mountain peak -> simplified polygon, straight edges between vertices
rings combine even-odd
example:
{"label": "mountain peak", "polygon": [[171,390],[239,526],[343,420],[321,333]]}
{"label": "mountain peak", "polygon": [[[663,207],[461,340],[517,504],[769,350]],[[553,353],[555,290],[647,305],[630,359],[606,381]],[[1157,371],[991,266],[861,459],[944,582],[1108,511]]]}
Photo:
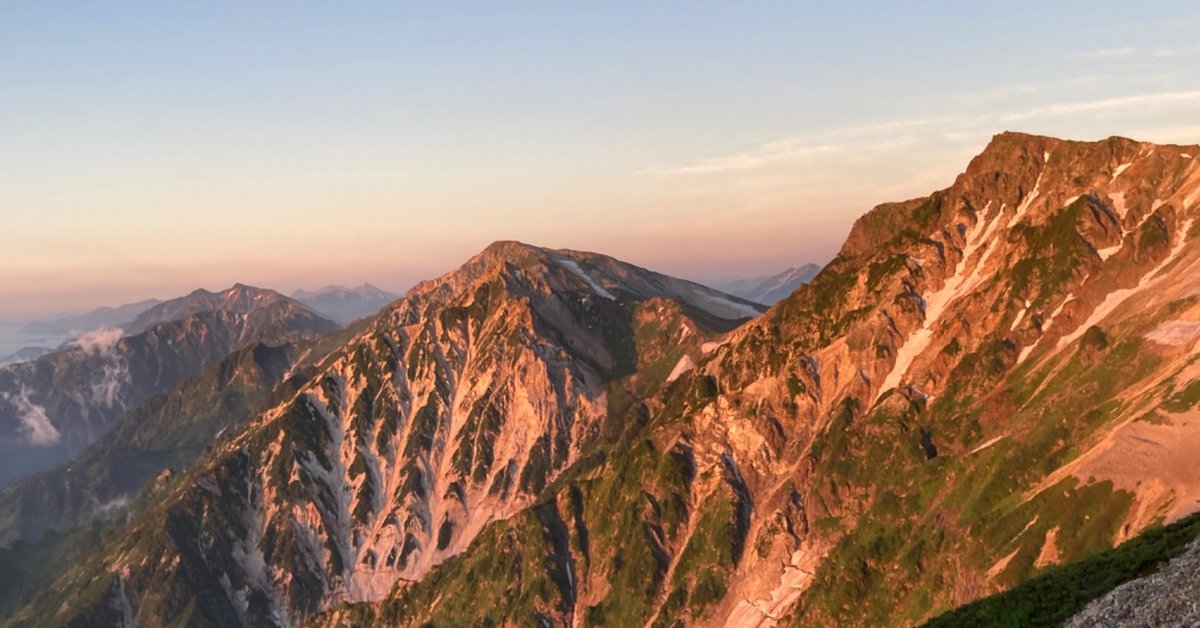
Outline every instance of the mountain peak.
{"label": "mountain peak", "polygon": [[790,267],[783,271],[773,275],[748,278],[726,283],[718,287],[726,292],[746,299],[753,302],[771,305],[785,298],[794,292],[801,285],[809,282],[821,271],[821,266],[813,263],[809,263],[796,267]]}
{"label": "mountain peak", "polygon": [[332,324],[328,321],[320,320],[308,307],[273,290],[237,283],[229,288],[216,293],[202,289],[198,289],[183,297],[162,302],[142,312],[128,327],[127,331],[134,332],[141,331],[161,322],[178,319],[203,312],[213,312],[218,311],[241,315],[247,315],[279,305],[303,311],[305,316],[316,319],[321,323]]}
{"label": "mountain peak", "polygon": [[496,240],[485,247],[482,253],[497,254],[497,255],[525,252],[541,251],[541,247],[534,246],[517,240]]}
{"label": "mountain peak", "polygon": [[516,264],[521,265],[533,259],[546,255],[546,249],[514,240],[500,240],[491,243],[471,259],[487,262],[492,262],[496,260],[501,260]]}
{"label": "mountain peak", "polygon": [[478,283],[498,276],[505,278],[506,283],[540,291],[593,296],[612,301],[628,300],[641,301],[657,297],[672,299],[721,320],[730,321],[754,317],[766,309],[761,305],[696,283],[664,275],[601,254],[567,249],[551,249],[511,240],[493,242],[458,269],[434,280],[424,282],[413,288],[412,293],[439,293],[460,295],[474,290]]}
{"label": "mountain peak", "polygon": [[[1200,155],[1199,146],[1158,145],[1115,136],[1097,141],[1074,141],[1016,132],[998,133],[950,187],[919,198],[879,205],[856,220],[840,255],[861,255],[901,234],[927,234],[974,222],[983,212],[1005,213],[1004,228],[997,227],[1003,232],[1022,223],[1037,225],[1070,203],[1083,198],[1095,198],[1120,222],[1128,215],[1144,217],[1156,200],[1166,200],[1184,183],[1182,179],[1193,155]],[[1158,172],[1158,178],[1146,176]]]}
{"label": "mountain peak", "polygon": [[373,285],[365,282],[356,287],[351,288],[338,284],[330,284],[312,291],[300,289],[293,292],[292,297],[326,317],[343,324],[375,314],[386,305],[396,299],[397,295],[380,289]]}

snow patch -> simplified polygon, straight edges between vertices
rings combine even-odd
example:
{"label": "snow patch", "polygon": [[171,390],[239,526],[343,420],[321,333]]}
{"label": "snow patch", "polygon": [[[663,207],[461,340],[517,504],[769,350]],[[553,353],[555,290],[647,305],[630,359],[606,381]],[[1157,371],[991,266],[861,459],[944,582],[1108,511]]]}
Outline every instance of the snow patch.
{"label": "snow patch", "polygon": [[1032,204],[1040,194],[1040,183],[1044,174],[1044,170],[1039,175],[1036,181],[1033,189],[1022,201],[1007,226],[1011,228],[1017,224],[1025,215]]}
{"label": "snow patch", "polygon": [[573,260],[558,257],[557,261],[564,267],[585,281],[596,294],[610,300],[616,300],[616,297],[601,286],[587,274],[583,270],[578,263]]}
{"label": "snow patch", "polygon": [[1189,217],[1181,226],[1177,236],[1177,241],[1167,257],[1154,268],[1141,278],[1135,287],[1117,290],[1108,294],[1105,299],[1093,312],[1086,321],[1070,334],[1061,338],[1057,346],[1061,348],[1080,337],[1088,328],[1098,323],[1110,314],[1113,310],[1132,296],[1142,290],[1154,280],[1163,269],[1177,258],[1182,251],[1186,243],[1186,236],[1195,220]]}
{"label": "snow patch", "polygon": [[720,342],[706,342],[701,345],[701,350],[703,354],[707,355],[715,351],[726,343],[728,341],[722,341]]}
{"label": "snow patch", "polygon": [[980,452],[990,447],[1003,439],[1006,435],[1002,434],[994,437],[976,447],[969,452],[969,456]]}
{"label": "snow patch", "polygon": [[1111,179],[1109,183],[1115,182],[1116,179],[1132,165],[1132,163],[1123,163],[1115,169]]}
{"label": "snow patch", "polygon": [[1015,330],[1020,323],[1023,319],[1027,312],[1028,306],[1019,311],[1017,315],[1014,319],[1010,327],[1010,332]]}
{"label": "snow patch", "polygon": [[693,369],[696,366],[690,356],[684,355],[677,363],[665,381],[669,383],[674,381],[685,373]]}
{"label": "snow patch", "polygon": [[[707,292],[698,288],[694,288],[691,292],[708,303],[721,309],[721,311],[726,313],[733,312],[735,318],[755,317],[761,314],[757,309],[747,304],[735,302],[725,297]],[[721,315],[721,312],[706,310],[715,315]]]}
{"label": "snow patch", "polygon": [[982,268],[996,246],[990,246],[973,268],[970,275],[964,275],[965,266],[983,242],[990,242],[992,234],[999,221],[997,216],[988,221],[991,202],[989,202],[974,225],[966,235],[966,244],[953,276],[946,280],[941,288],[922,299],[924,315],[922,327],[909,336],[897,352],[893,367],[875,393],[875,402],[886,391],[898,386],[914,359],[925,351],[932,339],[934,326],[949,305],[957,298],[973,289],[982,279]]}
{"label": "snow patch", "polygon": [[[1074,299],[1074,294],[1069,294],[1055,309],[1044,322],[1041,328],[1043,333],[1051,327],[1053,322],[1062,311],[1066,305]],[[1017,364],[1023,363],[1040,342],[1042,337],[1039,337],[1035,342],[1023,348],[1018,357]]]}
{"label": "snow patch", "polygon": [[1171,346],[1180,346],[1192,342],[1200,331],[1200,321],[1190,320],[1176,320],[1164,324],[1145,334],[1145,338],[1159,344]]}
{"label": "snow patch", "polygon": [[1127,213],[1128,209],[1125,199],[1125,192],[1116,192],[1111,195],[1113,206],[1118,215],[1123,219]]}

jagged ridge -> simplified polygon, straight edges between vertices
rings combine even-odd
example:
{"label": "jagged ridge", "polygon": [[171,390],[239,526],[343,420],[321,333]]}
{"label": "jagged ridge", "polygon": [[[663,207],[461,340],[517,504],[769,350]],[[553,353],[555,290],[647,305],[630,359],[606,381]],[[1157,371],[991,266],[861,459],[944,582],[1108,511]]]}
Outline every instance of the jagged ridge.
{"label": "jagged ridge", "polygon": [[29,362],[0,367],[0,482],[52,467],[71,458],[100,437],[119,416],[151,396],[175,389],[180,383],[197,376],[236,349],[254,341],[280,343],[299,336],[320,334],[337,327],[303,306],[276,293],[238,285],[221,293],[197,292],[183,298],[158,304],[140,315],[128,330],[104,329],[82,335],[67,348]]}
{"label": "jagged ridge", "polygon": [[593,254],[542,249],[516,243],[497,243],[446,277],[418,285],[330,358],[310,384],[215,451],[91,565],[68,574],[59,595],[81,590],[79,577],[86,579],[95,598],[74,600],[79,613],[104,613],[114,600],[135,599],[139,614],[175,618],[193,603],[206,623],[288,623],[341,600],[371,600],[384,596],[397,580],[421,578],[432,566],[463,549],[486,524],[521,511],[608,431],[625,429],[610,418],[636,416],[637,397],[665,382],[685,359],[698,360],[712,324],[726,329],[757,308],[735,298]]}

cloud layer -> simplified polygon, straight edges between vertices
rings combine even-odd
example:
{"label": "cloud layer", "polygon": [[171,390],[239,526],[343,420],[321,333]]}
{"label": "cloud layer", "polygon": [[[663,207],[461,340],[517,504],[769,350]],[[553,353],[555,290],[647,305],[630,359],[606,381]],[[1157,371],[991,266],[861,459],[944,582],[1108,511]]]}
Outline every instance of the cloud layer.
{"label": "cloud layer", "polygon": [[44,407],[31,402],[28,397],[28,392],[23,389],[20,395],[13,396],[5,395],[5,400],[11,403],[16,410],[21,427],[29,443],[35,446],[49,446],[57,444],[61,437],[59,431],[52,425]]}
{"label": "cloud layer", "polygon": [[87,353],[98,354],[111,352],[124,335],[123,329],[115,328],[101,328],[80,334],[72,343]]}

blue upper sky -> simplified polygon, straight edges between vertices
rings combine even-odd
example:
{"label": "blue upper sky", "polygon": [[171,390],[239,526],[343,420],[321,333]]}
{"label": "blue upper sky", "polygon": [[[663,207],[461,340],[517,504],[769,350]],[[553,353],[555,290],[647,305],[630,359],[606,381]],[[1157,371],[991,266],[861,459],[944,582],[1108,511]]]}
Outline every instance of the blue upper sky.
{"label": "blue upper sky", "polygon": [[450,269],[494,239],[518,239],[548,246],[596,250],[671,273],[709,281],[762,273],[833,256],[852,220],[875,203],[919,195],[947,185],[994,133],[1007,128],[1089,140],[1116,134],[1163,142],[1200,143],[1200,6],[1186,2],[793,2],[415,3],[75,2],[9,1],[0,9],[0,315],[70,309],[247,282],[285,289],[368,280],[395,289]]}

